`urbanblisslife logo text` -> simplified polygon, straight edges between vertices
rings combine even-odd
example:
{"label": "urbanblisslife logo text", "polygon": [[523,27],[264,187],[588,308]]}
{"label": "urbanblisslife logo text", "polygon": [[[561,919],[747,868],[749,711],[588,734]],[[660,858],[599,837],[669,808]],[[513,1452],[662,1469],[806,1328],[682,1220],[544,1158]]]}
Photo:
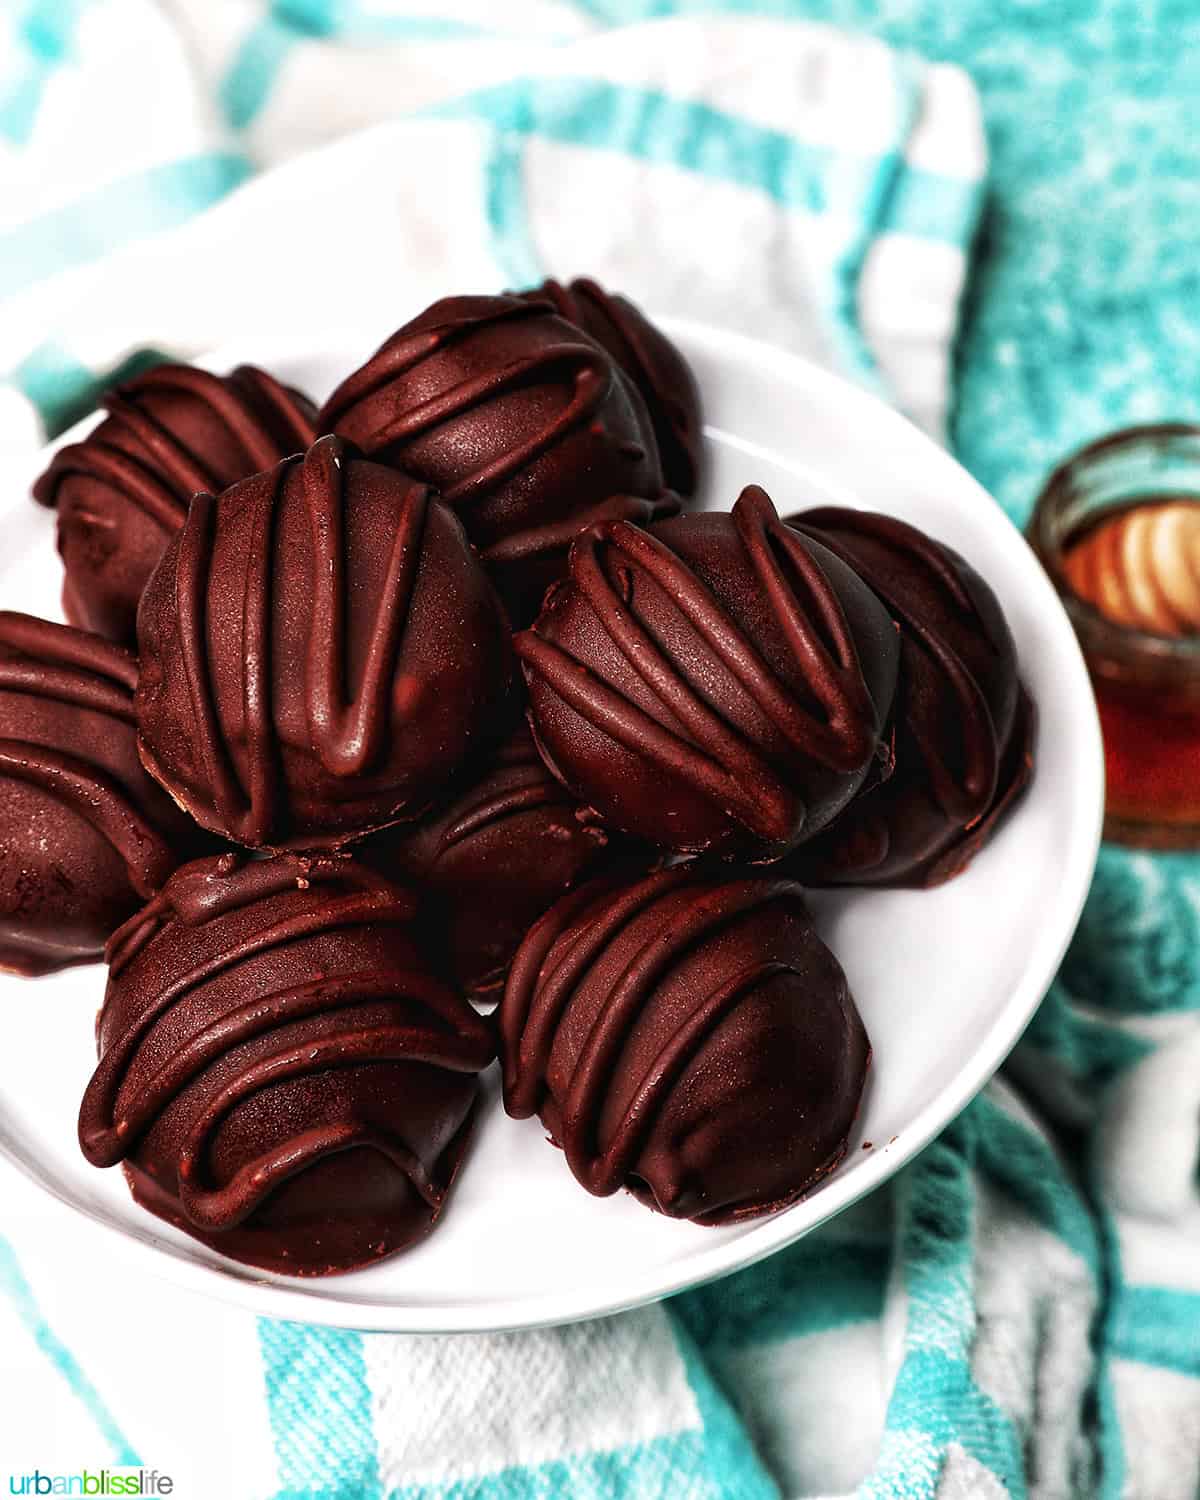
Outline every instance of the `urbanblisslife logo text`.
{"label": "urbanblisslife logo text", "polygon": [[126,1467],[117,1469],[82,1470],[71,1474],[50,1474],[37,1469],[27,1473],[9,1476],[9,1491],[11,1495],[26,1496],[115,1497],[120,1496],[167,1497],[174,1493],[174,1481],[170,1476],[151,1469]]}

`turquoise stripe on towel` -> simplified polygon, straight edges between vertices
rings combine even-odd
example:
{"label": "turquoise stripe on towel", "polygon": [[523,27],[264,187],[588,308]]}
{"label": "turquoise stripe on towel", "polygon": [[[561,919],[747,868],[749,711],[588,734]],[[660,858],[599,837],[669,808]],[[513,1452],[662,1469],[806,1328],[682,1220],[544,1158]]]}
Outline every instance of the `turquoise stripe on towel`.
{"label": "turquoise stripe on towel", "polygon": [[1051,1145],[1035,1130],[1009,1114],[985,1092],[970,1105],[966,1115],[976,1129],[977,1161],[987,1175],[1006,1189],[1045,1229],[1054,1234],[1080,1258],[1096,1278],[1100,1278],[1101,1248],[1095,1225],[1076,1187],[1072,1184]]}
{"label": "turquoise stripe on towel", "polygon": [[82,364],[67,348],[51,340],[33,350],[7,377],[34,404],[48,438],[53,438],[94,410],[103,391],[113,384],[130,379],[144,370],[167,361],[168,355],[149,348],[137,350],[117,366],[102,372],[95,371]]}
{"label": "turquoise stripe on towel", "polygon": [[1200,1293],[1153,1285],[1127,1285],[1117,1291],[1110,1328],[1113,1356],[1170,1370],[1200,1380]]}
{"label": "turquoise stripe on towel", "polygon": [[237,49],[232,62],[217,87],[217,100],[226,118],[235,129],[244,129],[250,125],[269,99],[279,75],[296,39],[295,34],[271,15],[252,25]]}
{"label": "turquoise stripe on towel", "polygon": [[[708,104],[657,91],[590,78],[524,78],[462,96],[429,111],[439,118],[468,118],[489,124],[504,143],[519,135],[535,135],[571,146],[620,151],[631,157],[759,191],[790,210],[827,215],[846,226],[845,243],[830,264],[825,292],[828,319],[843,365],[867,384],[878,385],[875,361],[859,324],[857,303],[864,256],[881,233],[890,231],[962,246],[979,210],[979,184],[916,171],[903,161],[920,96],[914,63],[900,56],[896,62],[896,115],[891,148],[871,157],[815,145]],[[528,246],[507,231],[499,237],[501,253],[523,259]],[[506,177],[499,203],[511,202],[507,154],[498,165]],[[506,270],[509,281],[533,281],[538,272],[516,275]],[[489,182],[489,209],[497,187]]]}
{"label": "turquoise stripe on towel", "polygon": [[389,12],[373,0],[274,0],[269,11],[278,25],[289,28],[296,36],[320,39],[434,41],[486,39],[498,36],[520,36],[526,34],[522,29],[481,24],[439,16],[435,2],[426,14]]}
{"label": "turquoise stripe on towel", "polygon": [[11,373],[9,378],[36,407],[46,435],[53,437],[87,413],[94,405],[96,386],[94,373],[57,342],[50,341],[34,350]]}
{"label": "turquoise stripe on towel", "polygon": [[238,130],[248,127],[265,107],[291,52],[300,42],[338,38],[354,42],[454,42],[510,36],[516,38],[524,33],[448,19],[432,14],[422,16],[385,13],[354,0],[275,0],[268,14],[253,24],[235,51],[234,57],[216,92],[227,119]]}
{"label": "turquoise stripe on towel", "polygon": [[55,72],[70,55],[78,21],[89,0],[29,0],[18,11],[11,25],[14,33],[11,54],[12,71],[0,94],[0,135],[15,145],[24,145],[30,138],[47,85]]}
{"label": "turquoise stripe on towel", "polygon": [[518,288],[535,284],[544,279],[545,273],[533,242],[526,206],[524,178],[524,155],[525,137],[520,133],[497,128],[493,134],[483,165],[485,209],[492,250],[506,285]]}
{"label": "turquoise stripe on towel", "polygon": [[1115,1021],[1127,1016],[1149,1016],[1200,1010],[1200,860],[1191,853],[1153,853],[1105,845],[1101,849],[1095,875],[1078,928],[1059,975],[1073,996],[1086,997],[1089,1007]]}
{"label": "turquoise stripe on towel", "polygon": [[[976,1315],[973,1293],[975,1187],[971,1163],[978,1138],[978,1120],[971,1107],[914,1162],[904,1180],[907,1195],[900,1258],[905,1268],[908,1315],[904,1357],[886,1414],[887,1435],[874,1478],[881,1494],[934,1498],[941,1459],[950,1443],[957,1443],[1005,1484],[1010,1500],[1022,1500],[1026,1493],[1021,1443],[1011,1418],[975,1383],[969,1362]],[[925,1458],[910,1472],[915,1443]],[[898,1488],[902,1482],[911,1484],[911,1491]]]}
{"label": "turquoise stripe on towel", "polygon": [[854,1238],[826,1230],[784,1249],[747,1270],[675,1297],[668,1308],[688,1329],[703,1351],[769,1344],[881,1318],[892,1252],[890,1237]]}
{"label": "turquoise stripe on towel", "polygon": [[[689,1443],[696,1450],[697,1472],[692,1490],[674,1488],[675,1475],[688,1475],[688,1468],[678,1466],[683,1455],[677,1451],[673,1466],[666,1471],[662,1495],[693,1493],[717,1500],[780,1500],[780,1491],[766,1470],[748,1437],[747,1430],[715,1382],[688,1331],[675,1319],[674,1328],[676,1342],[701,1419],[701,1434],[682,1434],[673,1440],[678,1449]],[[655,1492],[648,1487],[639,1490],[615,1491],[632,1495]]]}
{"label": "turquoise stripe on towel", "polygon": [[59,1374],[111,1446],[112,1463],[125,1467],[140,1466],[141,1459],[74,1355],[58,1337],[42,1312],[9,1242],[0,1235],[0,1291],[7,1295],[19,1318],[38,1348]]}
{"label": "turquoise stripe on towel", "polygon": [[91,262],[139,238],[175,227],[222,198],[250,174],[250,163],[237,153],[210,152],[157,165],[118,179],[74,199],[68,204],[0,235],[0,297],[10,296],[32,283]]}
{"label": "turquoise stripe on towel", "polygon": [[[763,192],[786,208],[824,214],[838,205],[828,202],[828,186],[836,181],[838,197],[852,210],[878,191],[879,156],[856,156],[813,144],[701,102],[656,91],[584,77],[523,78],[461,96],[429,111],[434,116],[482,120],[508,130],[537,134],[563,144],[621,151],[635,158],[677,168]],[[962,247],[965,227],[975,222],[981,185],[907,167],[889,204],[885,228]]]}
{"label": "turquoise stripe on towel", "polygon": [[[897,55],[893,68],[897,102],[892,148],[879,157],[865,185],[858,183],[856,171],[848,174],[849,201],[844,205],[847,219],[855,228],[833,267],[832,305],[829,309],[829,327],[834,333],[844,365],[861,380],[871,383],[882,396],[875,358],[863,333],[858,314],[859,283],[866,256],[889,218],[888,208],[896,198],[904,177],[902,150],[911,133],[920,102],[919,79],[916,69],[907,59]],[[831,171],[831,181],[840,188],[841,168]],[[842,204],[830,204],[835,213]],[[832,169],[832,157],[826,167]]]}
{"label": "turquoise stripe on towel", "polygon": [[363,1350],[363,1336],[358,1333],[260,1318],[258,1325],[268,1405],[280,1486],[276,1500],[379,1500],[382,1495],[371,1398]]}
{"label": "turquoise stripe on towel", "polygon": [[[705,1430],[690,1431],[606,1450],[579,1453],[539,1463],[522,1464],[471,1477],[404,1484],[387,1492],[386,1500],[782,1500],[779,1489],[770,1481],[749,1444],[741,1437],[739,1446],[723,1452],[706,1422]],[[332,1500],[332,1492],[323,1489],[311,1496],[277,1495],[274,1500]],[[732,1416],[727,1420],[737,1442],[738,1423]]]}

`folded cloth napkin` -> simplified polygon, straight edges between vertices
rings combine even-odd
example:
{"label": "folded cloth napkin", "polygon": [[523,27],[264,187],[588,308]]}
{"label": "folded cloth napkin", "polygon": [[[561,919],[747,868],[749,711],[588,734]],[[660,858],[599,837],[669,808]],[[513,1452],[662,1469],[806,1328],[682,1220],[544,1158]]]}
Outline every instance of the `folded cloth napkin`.
{"label": "folded cloth napkin", "polygon": [[[1200,1266],[1196,1167],[1200,1106],[1200,889],[1195,861],[1105,853],[1081,931],[1062,973],[1009,1069],[889,1188],[765,1264],[655,1307],[572,1328],[499,1336],[422,1338],[364,1335],[251,1318],[138,1278],[90,1250],[86,1264],[29,1184],[0,1168],[0,1477],[140,1464],[172,1475],[179,1497],[652,1497],[1116,1495],[1193,1500],[1200,1480]],[[88,409],[100,385],[148,348],[186,357],[230,341],[388,329],[449,288],[491,288],[588,271],[649,305],[770,338],[873,384],[936,433],[946,420],[950,353],[986,161],[976,98],[965,73],[800,20],[752,20],[681,0],[456,0],[433,7],[378,0],[40,0],[9,8],[0,87],[0,451],[27,471],[39,441]],[[801,0],[761,8],[802,15]]]}
{"label": "folded cloth napkin", "polygon": [[[449,288],[530,284],[551,271],[606,275],[651,306],[770,338],[872,380],[932,429],[944,420],[950,346],[985,161],[977,102],[966,76],[821,27],[714,18],[605,30],[588,19],[586,6],[535,0],[509,7],[498,35],[484,3],[441,6],[437,23],[397,5],[220,3],[174,0],[175,26],[148,0],[44,0],[23,27],[26,67],[13,66],[21,110],[0,108],[5,234],[0,261],[0,362],[53,428],[85,406],[95,381],[146,339],[173,352],[199,352],[231,337],[363,326],[383,331]],[[295,153],[404,110],[399,122],[298,158]],[[251,192],[226,195],[259,165],[294,158]],[[153,234],[223,198],[221,205],[170,241]]]}

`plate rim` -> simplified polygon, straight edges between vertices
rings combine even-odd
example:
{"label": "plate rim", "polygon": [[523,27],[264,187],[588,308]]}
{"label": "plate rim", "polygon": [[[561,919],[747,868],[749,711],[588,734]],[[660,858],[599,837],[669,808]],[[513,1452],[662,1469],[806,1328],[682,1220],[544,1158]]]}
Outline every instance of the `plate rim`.
{"label": "plate rim", "polygon": [[[1026,569],[1034,594],[1031,604],[1041,623],[1059,636],[1071,668],[1057,689],[1071,698],[1069,709],[1079,740],[1073,800],[1092,807],[1091,825],[1084,824],[1057,881],[1056,921],[1040,928],[1021,979],[965,1063],[892,1142],[876,1147],[854,1178],[831,1177],[806,1203],[809,1215],[793,1224],[793,1209],[767,1218],[745,1235],[692,1254],[675,1269],[656,1267],[634,1287],[588,1289],[458,1305],[380,1302],[313,1295],[306,1282],[284,1283],[264,1280],[233,1262],[218,1266],[187,1258],[186,1251],[148,1232],[143,1238],[65,1199],[48,1179],[17,1156],[0,1135],[0,1158],[49,1199],[53,1209],[107,1253],[193,1295],[205,1296],[268,1317],[365,1332],[420,1333],[491,1333],[559,1326],[641,1307],[756,1264],[824,1224],[885,1183],[955,1119],[985,1087],[1012,1051],[1048,990],[1078,923],[1100,849],[1104,800],[1104,764],[1099,722],[1083,657],[1068,618],[1052,586],[1029,551]],[[908,444],[916,437],[954,470],[960,491],[993,510],[1017,547],[1028,546],[992,496],[952,455],[886,402],[814,361],[739,332],[683,318],[660,317],[654,320],[687,350],[701,346],[721,359],[751,360],[778,373],[781,382],[828,386],[832,398],[862,410],[873,429],[897,431]],[[313,349],[297,337],[271,337],[256,358],[270,362],[311,355]],[[94,423],[90,415],[41,452],[49,452]],[[348,327],[344,344],[369,346],[374,335]],[[222,358],[220,349],[198,359],[201,364]]]}

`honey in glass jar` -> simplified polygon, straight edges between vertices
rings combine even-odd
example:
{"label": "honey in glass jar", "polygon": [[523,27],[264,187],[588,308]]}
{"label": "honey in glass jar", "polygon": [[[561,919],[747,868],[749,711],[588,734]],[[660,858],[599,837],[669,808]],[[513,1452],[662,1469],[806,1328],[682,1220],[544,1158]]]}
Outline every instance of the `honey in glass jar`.
{"label": "honey in glass jar", "polygon": [[1060,595],[1077,631],[1096,694],[1105,746],[1107,784],[1105,836],[1118,841],[1160,848],[1200,847],[1200,426],[1165,424],[1123,430],[1090,445],[1056,469],[1041,494],[1030,525],[1030,538]]}

